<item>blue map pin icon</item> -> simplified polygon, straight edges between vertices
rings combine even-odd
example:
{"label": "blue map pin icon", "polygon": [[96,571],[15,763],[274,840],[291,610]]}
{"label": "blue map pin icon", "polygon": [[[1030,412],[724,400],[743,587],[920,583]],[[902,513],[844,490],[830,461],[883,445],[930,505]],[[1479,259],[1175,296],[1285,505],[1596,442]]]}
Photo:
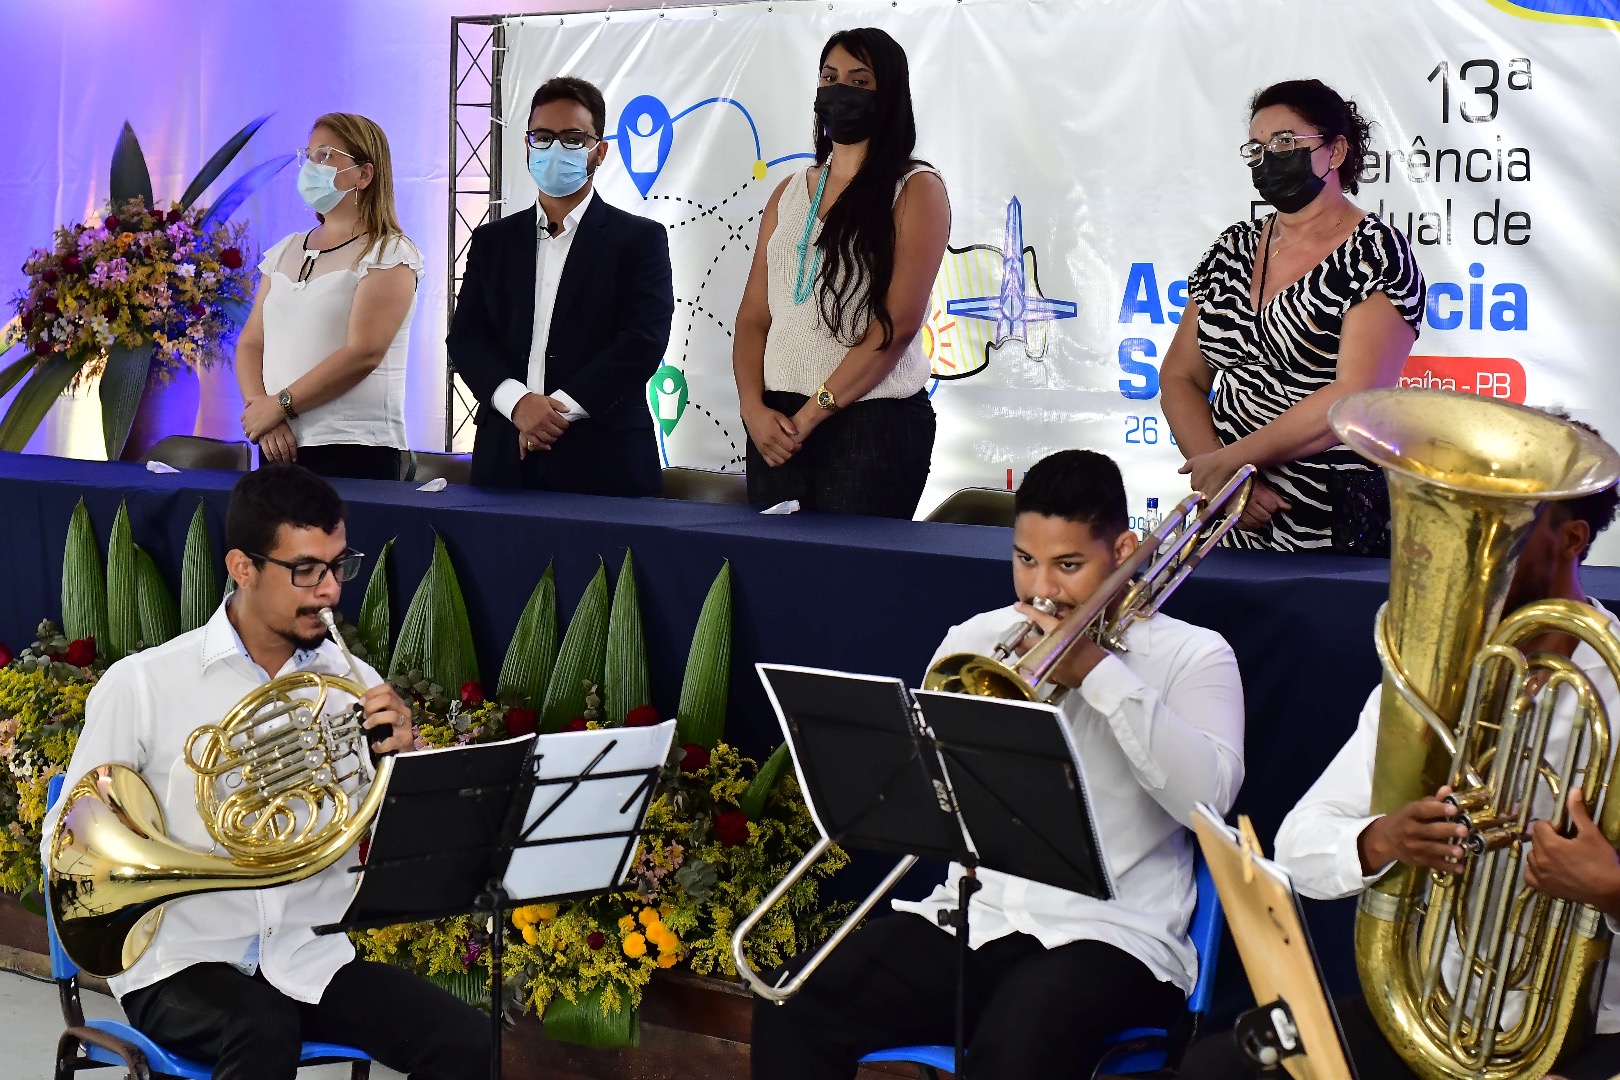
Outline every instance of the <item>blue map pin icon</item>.
{"label": "blue map pin icon", "polygon": [[618,131],[614,138],[626,171],[643,197],[647,196],[666,162],[673,140],[673,121],[665,104],[654,95],[641,95],[629,102],[620,115]]}

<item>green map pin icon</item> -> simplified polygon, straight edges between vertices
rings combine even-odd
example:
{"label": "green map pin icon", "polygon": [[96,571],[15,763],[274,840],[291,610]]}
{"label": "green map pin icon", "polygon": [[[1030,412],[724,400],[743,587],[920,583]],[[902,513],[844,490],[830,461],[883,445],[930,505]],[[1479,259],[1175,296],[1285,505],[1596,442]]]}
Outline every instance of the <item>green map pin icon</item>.
{"label": "green map pin icon", "polygon": [[666,364],[657,370],[648,384],[649,407],[652,415],[659,424],[666,437],[672,433],[686,409],[689,397],[687,380],[680,368]]}

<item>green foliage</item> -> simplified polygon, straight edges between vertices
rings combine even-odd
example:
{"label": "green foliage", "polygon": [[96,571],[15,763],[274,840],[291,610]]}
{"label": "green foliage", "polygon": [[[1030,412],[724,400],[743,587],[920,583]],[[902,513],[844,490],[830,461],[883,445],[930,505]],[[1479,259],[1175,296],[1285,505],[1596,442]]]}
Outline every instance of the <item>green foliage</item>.
{"label": "green foliage", "polygon": [[650,692],[642,621],[631,553],[627,550],[614,593],[607,635],[605,663],[602,683],[603,717],[610,724],[621,723],[631,709],[650,704]]}
{"label": "green foliage", "polygon": [[363,658],[380,672],[386,672],[390,661],[392,633],[389,583],[390,557],[395,538],[390,538],[384,545],[376,560],[363,598],[358,621],[358,637],[364,653]]}
{"label": "green foliage", "polygon": [[141,642],[147,647],[157,646],[179,635],[179,611],[174,598],[155,563],[144,549],[135,545],[136,565],[137,607],[141,633]]}
{"label": "green foliage", "polygon": [[543,734],[558,731],[574,719],[584,715],[590,690],[602,681],[608,630],[609,609],[605,566],[599,566],[577,606],[566,633],[546,692],[539,720],[539,729]]}
{"label": "green foliage", "polygon": [[64,549],[62,607],[64,630],[71,639],[94,638],[99,646],[104,646],[108,638],[107,580],[87,508],[81,497],[71,517]]}
{"label": "green foliage", "polygon": [[104,445],[107,461],[121,460],[137,412],[144,393],[156,350],[155,344],[148,342],[135,347],[126,347],[117,343],[107,348],[105,366],[100,382],[99,394],[101,403]]}
{"label": "green foliage", "polygon": [[695,743],[711,749],[723,738],[724,734],[730,675],[731,615],[731,585],[728,561],[716,577],[702,607],[689,654],[678,710],[677,741],[681,744]]}
{"label": "green foliage", "polygon": [[133,541],[126,503],[121,502],[110,537],[107,564],[108,636],[106,643],[98,642],[98,650],[107,663],[112,663],[135,651],[141,638],[141,632],[137,592],[135,546]]}
{"label": "green foliage", "polygon": [[113,205],[120,205],[134,199],[140,199],[146,207],[154,207],[152,182],[143,152],[131,125],[126,121],[121,131],[111,159],[110,178],[110,195]]}
{"label": "green foliage", "polygon": [[551,678],[557,658],[557,633],[558,621],[553,564],[548,564],[524,609],[504,660],[497,685],[497,697],[504,701],[510,700],[525,708],[539,709]]}
{"label": "green foliage", "polygon": [[785,773],[792,770],[791,752],[788,744],[784,742],[773,753],[760,768],[741,798],[739,806],[751,821],[759,819],[770,795]]}
{"label": "green foliage", "polygon": [[229,165],[256,131],[271,117],[269,113],[250,122],[215,152],[187,187],[178,205],[179,209],[187,209],[195,202]]}
{"label": "green foliage", "polygon": [[47,413],[84,365],[85,357],[62,352],[53,354],[37,367],[17,392],[0,424],[0,451],[22,452]]}
{"label": "green foliage", "polygon": [[455,571],[442,538],[436,534],[431,564],[407,610],[394,651],[394,668],[399,669],[399,658],[407,656],[417,658],[422,672],[428,681],[454,691],[466,682],[478,680],[478,667],[464,600]]}
{"label": "green foliage", "polygon": [[545,1033],[549,1039],[591,1047],[609,1049],[633,1048],[640,1045],[639,1009],[622,1007],[609,1009],[604,1006],[604,997],[608,991],[604,988],[580,996],[577,1002],[562,996],[555,998],[545,1012],[543,1020]]}
{"label": "green foliage", "polygon": [[204,501],[200,500],[189,525],[182,561],[180,600],[180,630],[187,632],[205,625],[219,606],[221,593],[219,569],[208,532]]}

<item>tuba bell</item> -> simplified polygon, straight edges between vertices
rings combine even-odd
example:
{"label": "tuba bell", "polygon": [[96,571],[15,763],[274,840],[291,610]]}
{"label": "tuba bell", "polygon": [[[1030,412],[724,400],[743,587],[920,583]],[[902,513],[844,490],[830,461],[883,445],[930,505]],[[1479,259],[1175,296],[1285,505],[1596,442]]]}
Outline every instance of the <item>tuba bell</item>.
{"label": "tuba bell", "polygon": [[[1620,455],[1591,434],[1537,410],[1458,393],[1387,388],[1350,395],[1332,406],[1329,422],[1346,445],[1386,471],[1390,490],[1392,545],[1389,600],[1379,611],[1375,642],[1384,670],[1370,812],[1387,814],[1448,784],[1468,833],[1464,871],[1456,877],[1398,866],[1361,895],[1354,948],[1367,1003],[1380,1029],[1403,1060],[1425,1080],[1499,1080],[1542,1075],[1579,1048],[1595,1017],[1595,994],[1608,953],[1608,933],[1597,911],[1532,893],[1523,883],[1524,844],[1535,795],[1544,785],[1556,805],[1552,825],[1565,825],[1564,798],[1578,784],[1610,845],[1620,844],[1620,799],[1611,798],[1610,733],[1602,699],[1581,670],[1559,655],[1522,655],[1519,646],[1546,632],[1568,633],[1591,647],[1620,676],[1620,641],[1591,606],[1563,600],[1543,600],[1500,618],[1519,551],[1544,503],[1602,491],[1620,478]],[[1568,749],[1553,766],[1541,760],[1555,706],[1573,698],[1575,717]],[[1442,959],[1453,937],[1463,954],[1459,974],[1444,977]]]}
{"label": "tuba bell", "polygon": [[[141,957],[160,925],[164,903],[186,896],[232,889],[260,889],[302,880],[332,866],[364,835],[381,806],[394,763],[390,756],[380,760],[365,799],[356,802],[343,785],[360,777],[367,748],[358,701],[366,690],[328,610],[321,613],[349,661],[353,679],[299,670],[272,679],[240,700],[219,723],[197,728],[185,742],[185,761],[196,776],[197,809],[222,856],[194,850],[169,838],[160,803],[144,778],[121,763],[99,765],[66,790],[47,858],[47,899],[62,947],[80,969],[105,978],[124,973]],[[357,704],[335,712],[327,708],[334,692],[352,698]]]}

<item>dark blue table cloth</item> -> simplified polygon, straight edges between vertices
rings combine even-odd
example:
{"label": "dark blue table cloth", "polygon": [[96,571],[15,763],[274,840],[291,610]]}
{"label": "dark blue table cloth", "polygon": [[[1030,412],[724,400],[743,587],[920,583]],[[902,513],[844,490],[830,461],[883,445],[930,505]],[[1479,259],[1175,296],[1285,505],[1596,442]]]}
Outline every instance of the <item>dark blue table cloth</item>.
{"label": "dark blue table cloth", "polygon": [[[768,752],[781,737],[752,666],[761,660],[890,675],[916,682],[949,626],[1012,600],[1009,529],[803,514],[764,517],[744,507],[449,487],[438,494],[382,481],[341,481],[351,545],[371,554],[396,537],[395,620],[427,567],[435,531],[444,538],[462,584],[485,678],[492,682],[520,612],[548,561],[554,561],[563,625],[602,557],[616,573],[627,546],[635,555],[654,703],[667,716],[676,706],[690,637],[708,587],[725,560],[733,566],[734,630],[730,740],[753,755]],[[1236,809],[1250,815],[1268,849],[1281,819],[1341,746],[1379,672],[1371,641],[1373,615],[1387,594],[1387,564],[1377,560],[1224,551],[1213,554],[1165,606],[1168,613],[1222,632],[1240,659],[1247,703],[1246,778]],[[199,498],[206,503],[218,553],[227,496],[238,475],[193,471],[157,476],[137,466],[0,453],[0,640],[20,650],[41,617],[59,618],[63,544],[70,513],[83,497],[103,547],[121,499],[128,503],[133,533],[176,588],[186,532]],[[1312,928],[1328,979],[1338,993],[1356,988],[1350,939],[1353,904],[1308,904]],[[862,894],[889,863],[864,855],[837,883],[837,894]],[[1233,951],[1227,950],[1221,978],[1223,1014],[1237,1007],[1247,990]],[[1607,603],[1620,598],[1620,569],[1596,568],[1587,572],[1587,589]],[[901,892],[916,897],[931,887],[937,872],[912,874]],[[350,586],[342,605],[353,619],[364,589]]]}

